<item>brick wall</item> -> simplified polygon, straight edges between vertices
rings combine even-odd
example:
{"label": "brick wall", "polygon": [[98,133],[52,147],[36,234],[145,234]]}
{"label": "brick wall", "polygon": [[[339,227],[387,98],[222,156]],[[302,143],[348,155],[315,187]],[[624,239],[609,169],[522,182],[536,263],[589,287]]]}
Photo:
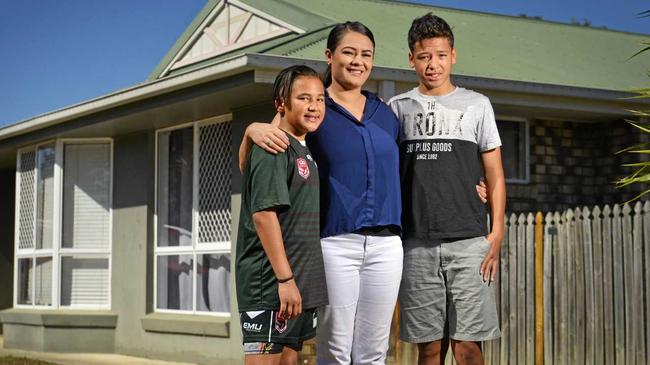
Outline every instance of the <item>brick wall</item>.
{"label": "brick wall", "polygon": [[627,154],[615,154],[619,150],[639,143],[648,138],[622,120],[603,123],[584,123],[536,120],[530,124],[530,182],[526,184],[507,184],[507,212],[532,212],[540,210],[546,212],[577,207],[621,203],[635,196],[644,188],[633,186],[622,189],[616,189],[612,182],[630,172],[632,168],[620,166],[623,164],[638,161],[643,157]]}

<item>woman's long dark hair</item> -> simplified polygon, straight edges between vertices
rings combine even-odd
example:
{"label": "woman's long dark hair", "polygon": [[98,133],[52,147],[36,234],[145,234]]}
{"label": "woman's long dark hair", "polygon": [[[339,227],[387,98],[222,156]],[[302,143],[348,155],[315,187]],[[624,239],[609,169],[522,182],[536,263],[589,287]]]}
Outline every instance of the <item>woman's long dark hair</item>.
{"label": "woman's long dark hair", "polygon": [[[374,48],[375,44],[374,35],[370,29],[360,22],[356,21],[348,21],[346,22],[337,24],[329,33],[327,41],[327,47],[333,55],[336,48],[338,47],[341,40],[346,33],[351,32],[357,32],[369,38]],[[332,81],[331,70],[331,65],[328,65],[324,78],[324,84],[326,88],[331,85]]]}

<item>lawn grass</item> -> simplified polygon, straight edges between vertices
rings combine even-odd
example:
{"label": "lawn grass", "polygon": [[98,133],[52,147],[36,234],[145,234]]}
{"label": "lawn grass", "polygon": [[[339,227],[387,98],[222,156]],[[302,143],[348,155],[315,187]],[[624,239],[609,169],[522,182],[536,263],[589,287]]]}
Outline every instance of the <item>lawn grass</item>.
{"label": "lawn grass", "polygon": [[0,365],[56,365],[56,364],[48,362],[37,360],[22,357],[4,356],[0,356]]}

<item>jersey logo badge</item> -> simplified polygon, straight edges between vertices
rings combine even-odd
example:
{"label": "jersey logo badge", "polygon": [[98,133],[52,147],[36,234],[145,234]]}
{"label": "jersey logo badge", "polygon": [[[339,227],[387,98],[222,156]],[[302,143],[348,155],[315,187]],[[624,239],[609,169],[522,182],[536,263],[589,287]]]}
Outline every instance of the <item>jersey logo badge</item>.
{"label": "jersey logo badge", "polygon": [[308,178],[310,173],[309,168],[307,161],[303,158],[297,158],[296,163],[298,170],[299,175],[304,179]]}
{"label": "jersey logo badge", "polygon": [[283,333],[287,330],[288,326],[287,320],[284,318],[282,316],[279,312],[276,313],[275,324],[275,328],[278,332],[279,333]]}

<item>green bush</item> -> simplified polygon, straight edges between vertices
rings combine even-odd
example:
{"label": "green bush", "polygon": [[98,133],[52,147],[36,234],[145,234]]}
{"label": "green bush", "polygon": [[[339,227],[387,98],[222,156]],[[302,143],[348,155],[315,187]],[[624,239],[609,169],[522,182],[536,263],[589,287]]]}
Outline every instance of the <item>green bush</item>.
{"label": "green bush", "polygon": [[[615,182],[616,186],[620,188],[626,186],[633,184],[640,184],[647,185],[650,181],[650,161],[635,162],[637,163],[624,164],[623,166],[631,167],[635,168],[634,172],[626,176],[621,178]],[[629,153],[643,155],[650,155],[650,141],[626,148],[618,153]],[[638,99],[645,99],[650,98],[650,88],[645,88],[631,91],[637,95],[631,98]],[[650,129],[647,125],[643,125],[635,121],[627,120],[627,122],[645,134],[650,135]],[[630,57],[630,59],[646,52],[650,51],[650,42],[642,42],[642,49]],[[650,110],[631,110],[630,112],[639,117],[650,117]],[[650,192],[650,188],[646,188],[639,194],[629,201],[637,200]],[[650,10],[638,14],[641,17],[650,17]],[[650,79],[650,69],[647,74]],[[648,160],[646,157],[641,160]]]}

